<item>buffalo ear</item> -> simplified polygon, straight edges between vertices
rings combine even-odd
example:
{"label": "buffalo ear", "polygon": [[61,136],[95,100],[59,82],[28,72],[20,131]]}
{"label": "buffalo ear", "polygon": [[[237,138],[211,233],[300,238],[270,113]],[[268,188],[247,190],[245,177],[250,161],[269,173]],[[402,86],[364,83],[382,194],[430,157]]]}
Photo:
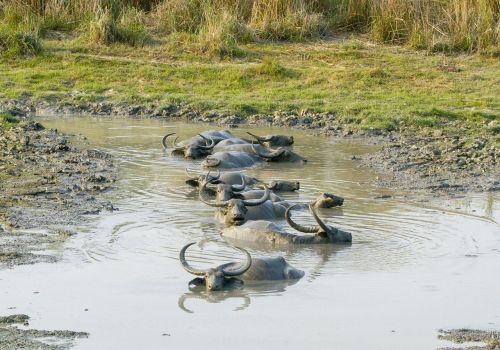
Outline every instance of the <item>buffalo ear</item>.
{"label": "buffalo ear", "polygon": [[204,278],[200,277],[196,277],[188,283],[188,288],[191,290],[198,288],[196,287],[205,286],[206,282]]}
{"label": "buffalo ear", "polygon": [[244,199],[244,196],[240,193],[234,193],[233,191],[233,198],[238,199]]}

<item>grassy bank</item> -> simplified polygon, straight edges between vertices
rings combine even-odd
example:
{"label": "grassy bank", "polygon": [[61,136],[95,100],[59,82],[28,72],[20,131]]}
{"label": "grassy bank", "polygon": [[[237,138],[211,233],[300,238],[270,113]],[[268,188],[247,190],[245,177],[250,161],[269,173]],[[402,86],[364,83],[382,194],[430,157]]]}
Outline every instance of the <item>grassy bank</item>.
{"label": "grassy bank", "polygon": [[245,115],[257,113],[271,113],[277,110],[299,112],[305,110],[317,112],[331,111],[340,119],[356,128],[370,128],[397,129],[404,125],[419,127],[444,127],[460,121],[470,129],[498,131],[500,112],[500,60],[473,55],[430,55],[396,46],[378,45],[362,37],[302,43],[273,43],[240,45],[246,56],[226,61],[215,60],[197,54],[196,45],[189,42],[177,43],[174,48],[169,42],[135,48],[118,44],[90,47],[76,39],[46,40],[44,54],[24,59],[4,58],[0,60],[0,97],[11,99],[26,97],[36,100],[47,100],[54,104],[69,102],[75,104],[103,101],[137,104],[185,104],[192,108]]}

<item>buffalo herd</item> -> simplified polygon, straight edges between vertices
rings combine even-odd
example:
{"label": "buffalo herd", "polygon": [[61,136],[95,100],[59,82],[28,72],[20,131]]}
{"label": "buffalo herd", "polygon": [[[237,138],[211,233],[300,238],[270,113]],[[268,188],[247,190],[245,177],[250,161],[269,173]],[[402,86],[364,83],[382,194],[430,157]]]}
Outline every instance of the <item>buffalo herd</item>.
{"label": "buffalo herd", "polygon": [[[208,170],[203,174],[190,172],[186,169],[188,185],[198,188],[200,201],[214,208],[216,218],[224,227],[221,231],[222,237],[239,245],[254,244],[270,247],[284,247],[292,245],[335,244],[348,244],[353,241],[350,233],[327,224],[318,216],[318,208],[327,208],[343,205],[343,198],[327,193],[322,193],[312,202],[305,204],[288,202],[280,196],[280,192],[299,190],[301,184],[297,181],[271,180],[267,182],[245,174],[244,170],[260,163],[269,162],[294,162],[307,163],[306,159],[294,152],[291,148],[294,143],[294,136],[275,135],[259,136],[248,132],[249,138],[236,137],[229,131],[219,131],[211,130],[199,134],[189,139],[179,141],[174,132],[165,135],[162,140],[163,150],[171,150],[172,155],[179,155],[189,159],[201,159],[201,167]],[[244,253],[246,258],[244,263],[227,263],[214,268],[203,270],[193,268],[186,260],[185,252],[193,243],[186,244],[181,250],[179,258],[184,269],[198,277],[191,281],[190,285],[204,285],[209,291],[222,289],[248,281],[279,280],[293,280],[301,278],[305,273],[287,263],[283,257],[253,258],[244,248],[234,247]],[[300,224],[292,219],[292,211],[307,207],[317,225],[307,226]],[[289,228],[280,225],[279,220],[285,220]],[[172,138],[170,147],[167,141]]]}

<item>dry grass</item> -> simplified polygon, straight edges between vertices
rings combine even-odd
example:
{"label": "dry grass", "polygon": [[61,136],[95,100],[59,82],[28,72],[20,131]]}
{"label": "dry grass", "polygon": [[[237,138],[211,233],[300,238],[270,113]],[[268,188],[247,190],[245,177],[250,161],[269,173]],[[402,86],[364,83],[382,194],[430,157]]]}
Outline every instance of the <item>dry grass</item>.
{"label": "dry grass", "polygon": [[[202,52],[219,56],[232,56],[239,51],[237,45],[251,41],[301,41],[326,35],[340,31],[366,31],[377,41],[403,45],[432,52],[440,51],[453,52],[475,52],[499,54],[500,18],[500,2],[496,0],[238,0],[38,0],[0,0],[0,18],[7,26],[14,25],[12,13],[27,14],[36,19],[38,28],[43,32],[49,30],[70,30],[91,31],[97,42],[109,44],[113,25],[120,28],[124,38],[116,40],[134,45],[145,44],[147,35],[158,34],[162,37],[180,33],[192,34],[198,38]],[[140,21],[134,19],[134,11],[142,16]],[[102,35],[96,33],[100,29]],[[121,35],[114,35],[115,39]]]}

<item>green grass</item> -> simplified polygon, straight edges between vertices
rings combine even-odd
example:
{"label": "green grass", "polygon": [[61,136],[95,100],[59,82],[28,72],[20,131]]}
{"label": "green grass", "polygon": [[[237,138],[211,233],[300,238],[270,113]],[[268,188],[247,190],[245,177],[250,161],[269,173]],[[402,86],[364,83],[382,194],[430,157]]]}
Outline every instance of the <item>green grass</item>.
{"label": "green grass", "polygon": [[2,128],[6,129],[11,128],[11,127],[19,122],[19,119],[6,112],[0,111],[0,128]]}
{"label": "green grass", "polygon": [[402,127],[416,127],[445,128],[461,125],[471,130],[495,129],[500,115],[500,60],[476,55],[429,55],[400,47],[375,44],[360,37],[350,39],[300,43],[264,43],[239,45],[246,55],[240,58],[220,61],[198,54],[197,44],[187,41],[174,47],[163,42],[135,48],[117,43],[102,47],[89,47],[76,40],[46,41],[44,53],[38,57],[20,59],[0,58],[0,97],[13,98],[28,96],[35,100],[49,100],[55,103],[84,103],[97,101],[168,104],[184,103],[192,108],[247,115],[257,113],[272,113],[277,110],[294,111],[332,112],[341,120],[355,128],[367,128],[398,129]]}

